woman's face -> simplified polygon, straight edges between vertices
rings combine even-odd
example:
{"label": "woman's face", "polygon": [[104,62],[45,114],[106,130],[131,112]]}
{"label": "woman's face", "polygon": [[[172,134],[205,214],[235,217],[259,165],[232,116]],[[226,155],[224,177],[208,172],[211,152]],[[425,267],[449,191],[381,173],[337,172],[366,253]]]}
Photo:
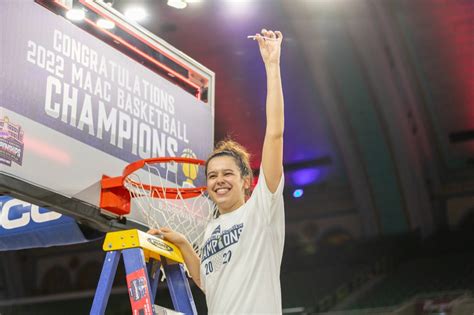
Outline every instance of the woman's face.
{"label": "woman's face", "polygon": [[219,156],[209,160],[207,171],[207,189],[210,197],[216,204],[221,214],[227,213],[237,209],[245,203],[245,190],[250,187],[250,181],[248,177],[242,178],[240,170],[234,158],[230,156]]}

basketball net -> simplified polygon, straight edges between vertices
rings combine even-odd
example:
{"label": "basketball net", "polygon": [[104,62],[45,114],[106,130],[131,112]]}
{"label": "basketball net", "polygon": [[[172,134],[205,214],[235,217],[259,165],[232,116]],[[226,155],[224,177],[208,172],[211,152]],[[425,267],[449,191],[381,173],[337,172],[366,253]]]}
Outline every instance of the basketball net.
{"label": "basketball net", "polygon": [[123,185],[130,193],[132,209],[139,209],[143,218],[150,228],[168,227],[184,235],[192,245],[195,250],[199,253],[206,226],[217,215],[217,208],[207,195],[205,188],[201,186],[202,190],[194,189],[193,195],[186,192],[195,187],[195,181],[205,182],[204,170],[200,173],[202,178],[198,179],[200,165],[193,162],[173,161],[159,162],[144,162],[143,167],[124,177]]}

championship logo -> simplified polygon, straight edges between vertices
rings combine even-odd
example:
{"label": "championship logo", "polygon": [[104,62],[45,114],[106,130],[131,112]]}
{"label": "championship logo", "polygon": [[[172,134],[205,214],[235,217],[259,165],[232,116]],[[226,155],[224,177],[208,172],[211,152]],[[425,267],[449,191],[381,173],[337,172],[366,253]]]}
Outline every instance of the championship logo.
{"label": "championship logo", "polygon": [[233,249],[233,245],[238,243],[244,226],[242,222],[241,224],[236,224],[229,229],[223,230],[222,231],[220,225],[214,230],[202,248],[201,253],[201,264],[204,265],[206,275],[219,271],[222,267],[231,262]]}
{"label": "championship logo", "polygon": [[[199,172],[199,165],[188,163],[182,163],[182,171],[186,179],[183,183],[183,187],[195,187],[194,182],[194,181],[197,177]],[[196,155],[190,148],[186,148],[181,155],[181,157],[188,158],[197,159]]]}
{"label": "championship logo", "polygon": [[0,119],[0,163],[10,166],[14,162],[19,165],[22,165],[23,151],[24,146],[23,139],[24,133],[22,127],[14,124],[10,122],[8,117],[6,116],[2,119],[4,120]]}

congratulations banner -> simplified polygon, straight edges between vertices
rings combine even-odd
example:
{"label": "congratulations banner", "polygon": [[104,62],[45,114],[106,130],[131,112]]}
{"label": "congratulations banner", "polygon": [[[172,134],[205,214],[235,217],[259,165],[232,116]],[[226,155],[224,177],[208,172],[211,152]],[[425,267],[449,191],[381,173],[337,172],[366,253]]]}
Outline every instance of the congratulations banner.
{"label": "congratulations banner", "polygon": [[1,54],[0,83],[1,106],[125,161],[161,156],[179,156],[190,150],[199,158],[205,158],[212,148],[213,134],[213,120],[210,106],[88,33],[61,17],[32,1],[4,1],[0,6],[0,18],[2,22],[0,54]]}

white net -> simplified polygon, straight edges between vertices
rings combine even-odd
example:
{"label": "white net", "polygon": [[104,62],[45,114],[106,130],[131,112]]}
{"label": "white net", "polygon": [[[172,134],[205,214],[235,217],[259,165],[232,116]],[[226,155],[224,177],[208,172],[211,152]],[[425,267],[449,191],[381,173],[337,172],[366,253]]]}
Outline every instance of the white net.
{"label": "white net", "polygon": [[204,191],[198,192],[193,198],[186,198],[180,189],[175,194],[170,192],[170,188],[191,188],[196,186],[196,181],[204,184],[205,180],[197,178],[199,173],[199,164],[169,162],[165,163],[145,163],[143,167],[126,177],[124,181],[124,186],[130,193],[132,211],[139,211],[142,218],[150,228],[168,227],[184,235],[198,252],[207,223],[215,217],[217,208]]}

